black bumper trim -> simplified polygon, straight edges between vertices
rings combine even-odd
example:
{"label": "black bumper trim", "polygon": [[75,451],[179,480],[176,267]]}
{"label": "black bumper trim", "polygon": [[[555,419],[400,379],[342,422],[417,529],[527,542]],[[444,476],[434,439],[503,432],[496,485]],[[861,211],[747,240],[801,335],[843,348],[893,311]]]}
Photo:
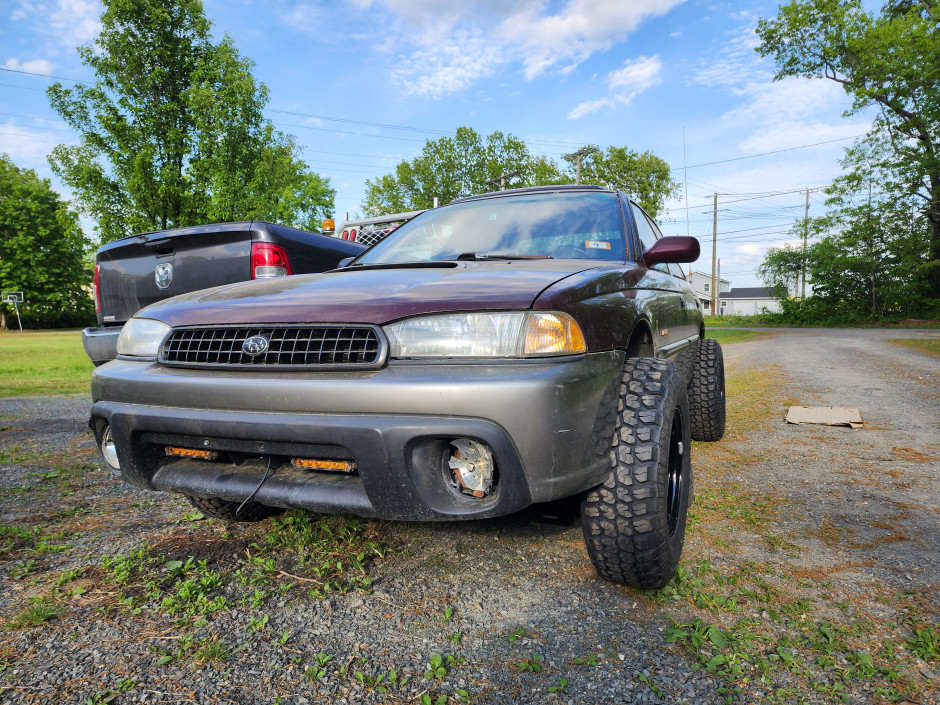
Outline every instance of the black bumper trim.
{"label": "black bumper trim", "polygon": [[[302,509],[323,513],[339,513],[346,512],[365,517],[374,517],[375,511],[358,476],[335,475],[305,471],[287,465],[275,471],[259,488],[254,501],[271,506]],[[193,496],[218,497],[235,502],[243,501],[255,490],[265,473],[265,464],[256,462],[234,466],[195,460],[181,460],[163,465],[153,476],[152,483],[156,489]]]}

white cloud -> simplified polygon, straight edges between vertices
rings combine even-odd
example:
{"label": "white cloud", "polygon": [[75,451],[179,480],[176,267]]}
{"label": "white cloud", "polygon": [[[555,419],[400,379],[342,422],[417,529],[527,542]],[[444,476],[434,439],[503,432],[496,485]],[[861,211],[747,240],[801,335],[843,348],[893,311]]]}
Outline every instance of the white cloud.
{"label": "white cloud", "polygon": [[97,0],[57,0],[49,4],[28,2],[28,0],[20,0],[20,8],[15,11],[11,19],[21,20],[31,17],[36,20],[35,31],[52,36],[61,44],[71,47],[87,42],[98,34],[101,27],[99,18],[103,8]]}
{"label": "white cloud", "polygon": [[762,254],[766,247],[759,244],[743,244],[734,248],[734,252],[738,254],[744,255],[757,256]]}
{"label": "white cloud", "polygon": [[3,65],[4,68],[31,73],[50,74],[53,69],[53,65],[50,61],[43,59],[34,60],[22,62],[14,58],[9,58]]}
{"label": "white cloud", "polygon": [[299,31],[314,33],[323,28],[323,12],[315,5],[306,3],[302,3],[283,10],[279,11],[279,16],[282,22]]}
{"label": "white cloud", "polygon": [[101,26],[99,20],[102,9],[101,5],[93,0],[58,0],[55,10],[49,15],[48,22],[49,26],[64,41],[71,46],[84,43],[92,39],[100,32]]}
{"label": "white cloud", "polygon": [[642,56],[632,61],[626,61],[623,68],[608,75],[607,80],[608,85],[612,90],[620,88],[641,91],[661,82],[662,63],[658,55],[651,57]]}
{"label": "white cloud", "polygon": [[[866,133],[870,124],[863,115],[851,121],[840,117],[839,113],[851,105],[840,85],[830,81],[796,78],[773,81],[773,63],[769,60],[760,58],[753,49],[759,44],[752,17],[742,16],[746,23],[732,32],[691,76],[689,87],[726,93],[728,108],[712,128],[711,139],[727,145],[727,158],[781,151],[773,170],[767,170],[762,162],[730,164],[728,178],[715,177],[727,191],[752,191],[756,183],[764,191],[801,185],[821,185],[835,176],[839,170],[833,168],[842,149],[851,142],[847,139]],[[794,151],[790,148],[826,142],[831,143]]]}
{"label": "white cloud", "polygon": [[464,89],[477,79],[505,69],[506,64],[519,64],[525,78],[530,80],[550,72],[568,73],[596,52],[605,50],[623,40],[647,18],[663,15],[684,0],[567,0],[558,6],[545,0],[467,0],[461,3],[450,0],[348,0],[353,6],[370,13],[383,9],[393,15],[386,31],[395,37],[388,47],[418,46],[412,50],[400,51],[396,59],[398,67],[392,74],[409,92],[437,97]]}
{"label": "white cloud", "polygon": [[419,49],[400,59],[392,74],[393,78],[405,88],[406,92],[417,95],[424,95],[437,98],[466,88],[479,78],[492,75],[505,60],[499,50],[480,34],[459,31],[445,43],[440,43],[432,48]]}
{"label": "white cloud", "polygon": [[0,154],[6,153],[18,167],[34,169],[42,176],[49,176],[49,168],[45,157],[60,140],[50,137],[48,133],[37,132],[8,120],[4,123],[0,123]]}
{"label": "white cloud", "polygon": [[699,85],[728,88],[737,93],[744,91],[748,85],[767,84],[771,82],[773,74],[767,67],[758,60],[754,50],[760,43],[755,31],[756,24],[749,22],[737,30],[714,54],[710,55],[708,61],[697,69],[688,81],[689,85]]}
{"label": "white cloud", "polygon": [[609,96],[595,100],[583,102],[575,107],[568,115],[568,119],[576,119],[605,108],[609,108],[622,104],[628,104],[635,95],[661,82],[662,63],[658,55],[651,57],[641,56],[634,60],[627,60],[621,69],[609,73],[606,79],[607,85],[611,92]]}
{"label": "white cloud", "polygon": [[568,119],[577,119],[584,116],[598,111],[604,108],[611,108],[619,104],[629,102],[629,98],[621,96],[611,96],[595,100],[583,102],[576,106],[568,115]]}

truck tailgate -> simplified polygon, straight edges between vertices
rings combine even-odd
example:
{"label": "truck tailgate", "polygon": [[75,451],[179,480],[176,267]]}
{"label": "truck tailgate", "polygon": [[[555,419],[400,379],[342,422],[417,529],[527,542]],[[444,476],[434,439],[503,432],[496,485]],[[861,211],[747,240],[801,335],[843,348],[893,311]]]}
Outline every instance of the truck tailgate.
{"label": "truck tailgate", "polygon": [[245,222],[179,229],[173,231],[138,235],[122,239],[103,247],[98,256],[101,309],[99,321],[104,324],[122,323],[142,308],[157,301],[183,293],[249,279],[252,235],[251,226]]}

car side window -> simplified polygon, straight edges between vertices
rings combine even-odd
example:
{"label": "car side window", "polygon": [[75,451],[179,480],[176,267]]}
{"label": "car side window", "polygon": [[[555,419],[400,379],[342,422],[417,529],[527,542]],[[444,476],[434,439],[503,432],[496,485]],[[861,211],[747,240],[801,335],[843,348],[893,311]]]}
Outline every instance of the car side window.
{"label": "car side window", "polygon": [[[642,210],[635,204],[631,202],[631,208],[637,227],[639,238],[644,251],[652,247],[658,238],[657,233],[658,231]],[[659,271],[670,273],[666,264],[661,263],[654,266],[653,268]]]}

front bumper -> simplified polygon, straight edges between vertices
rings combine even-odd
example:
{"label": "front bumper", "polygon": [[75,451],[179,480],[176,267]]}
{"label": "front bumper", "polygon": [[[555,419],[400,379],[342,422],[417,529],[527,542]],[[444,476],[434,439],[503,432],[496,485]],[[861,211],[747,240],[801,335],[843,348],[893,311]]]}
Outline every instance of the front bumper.
{"label": "front bumper", "polygon": [[[454,364],[393,362],[380,371],[352,373],[238,373],[167,368],[156,364],[119,360],[93,372],[91,424],[98,434],[109,423],[125,480],[136,486],[241,501],[250,495],[262,478],[269,459],[276,472],[261,485],[255,499],[264,504],[405,520],[440,520],[485,517],[511,513],[531,504],[566,497],[601,483],[607,474],[623,353],[612,351],[559,359]],[[448,486],[446,462],[450,439],[472,437],[491,448],[499,476],[492,493],[482,498],[467,497]],[[284,463],[291,457],[355,460],[357,472],[348,476],[301,470]],[[171,459],[164,454],[166,444],[220,451],[223,462]]]}
{"label": "front bumper", "polygon": [[103,364],[117,357],[117,342],[123,326],[108,326],[110,327],[94,328],[90,327],[82,330],[82,341],[85,351],[96,366]]}

